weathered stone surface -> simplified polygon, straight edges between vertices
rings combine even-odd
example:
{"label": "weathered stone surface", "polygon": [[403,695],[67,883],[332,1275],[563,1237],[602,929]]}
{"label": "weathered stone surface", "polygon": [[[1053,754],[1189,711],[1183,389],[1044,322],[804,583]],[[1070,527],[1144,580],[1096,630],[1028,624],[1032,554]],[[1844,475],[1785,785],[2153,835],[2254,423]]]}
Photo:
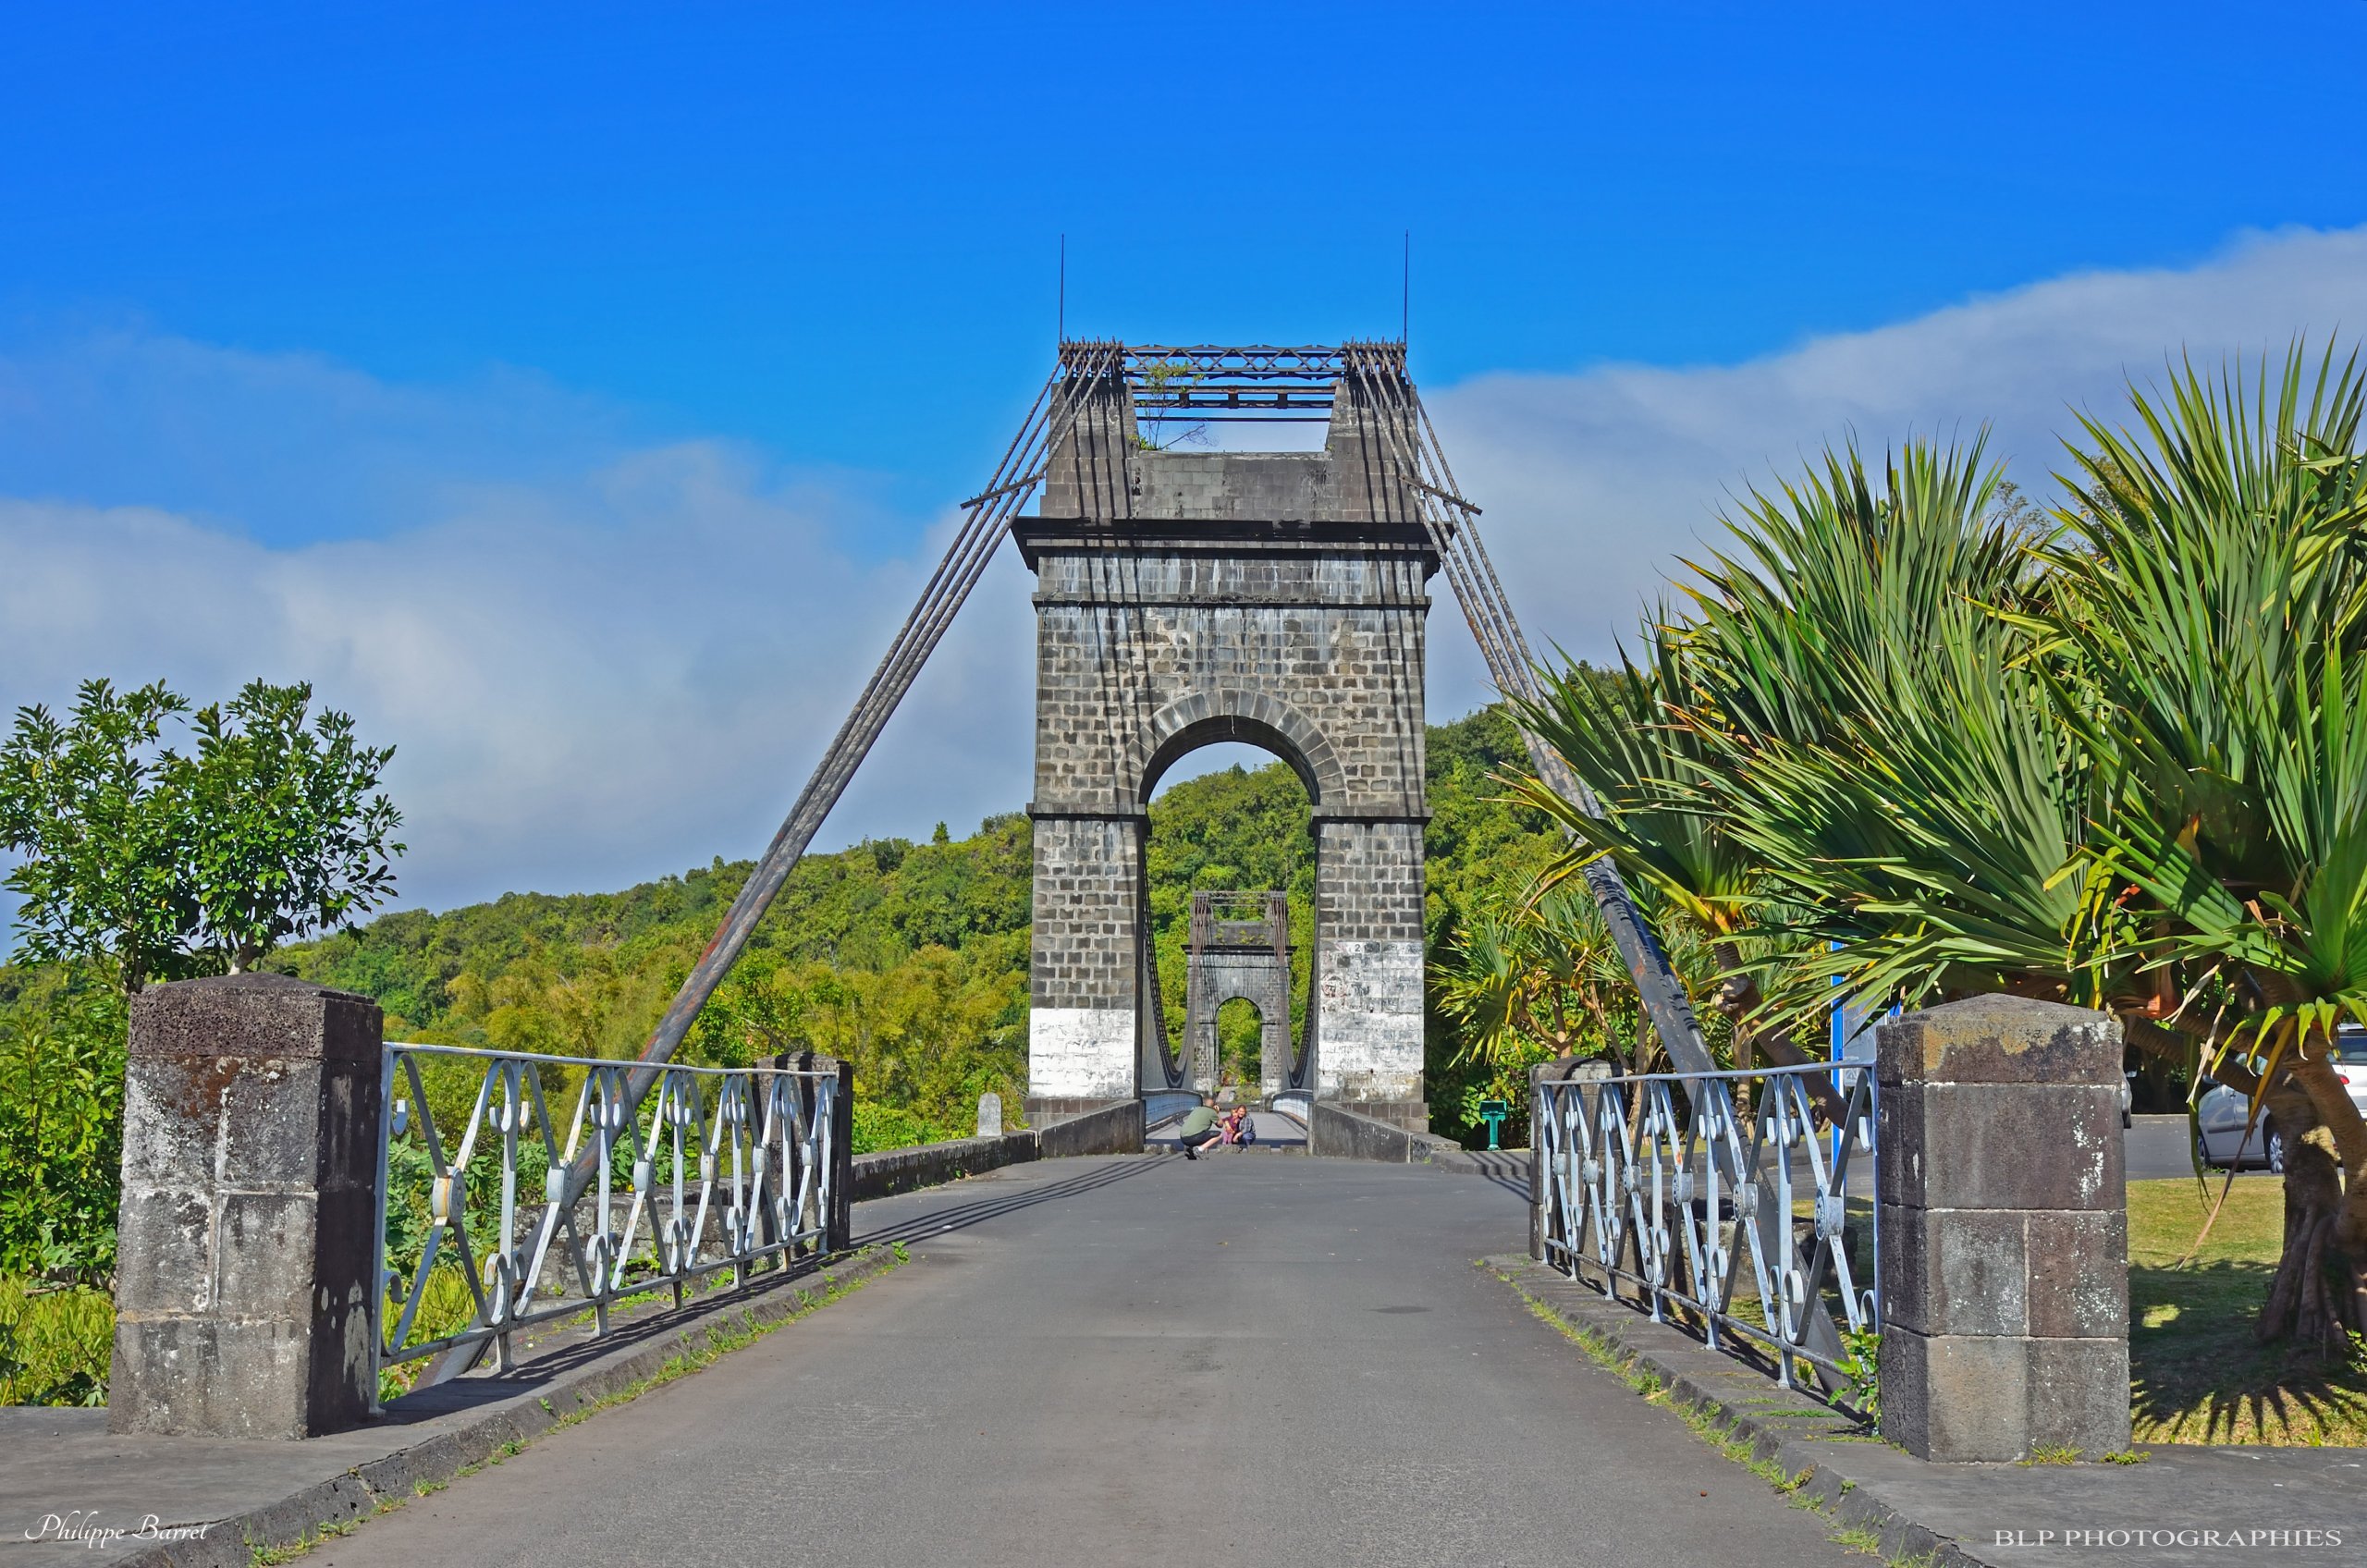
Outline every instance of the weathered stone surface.
{"label": "weathered stone surface", "polygon": [[1977,1084],[2100,1084],[2118,1090],[2121,1070],[2120,1028],[2106,1015],[2031,998],[1995,994],[1967,998],[1883,1022],[1877,1028],[1877,1077],[1884,1086],[1907,1082]]}
{"label": "weathered stone surface", "polygon": [[1146,1132],[1145,1105],[1139,1098],[1129,1097],[1123,1101],[1043,1125],[1036,1130],[1036,1143],[1041,1158],[1071,1158],[1108,1154],[1140,1154],[1143,1150]]}
{"label": "weathered stone surface", "polygon": [[246,974],[199,978],[150,987],[133,999],[135,1050],[145,1056],[228,1056],[290,1061],[332,1060],[377,1068],[383,1043],[378,1008],[370,998],[274,974]]}
{"label": "weathered stone surface", "polygon": [[2030,1444],[2029,1360],[2030,1341],[2021,1337],[1927,1336],[1904,1328],[1886,1328],[1877,1357],[1883,1397],[1883,1433],[1919,1457],[1938,1461],[2007,1461],[2025,1457]]}
{"label": "weathered stone surface", "polygon": [[2015,1210],[1929,1211],[1885,1205],[1878,1219],[1883,1229],[1885,1287],[1883,1302],[1886,1322],[1926,1334],[2022,1335],[2029,1331],[2028,1215]]}
{"label": "weathered stone surface", "polygon": [[1878,1181],[1883,1193],[1914,1194],[1916,1206],[1932,1208],[2117,1208],[2123,1205],[2124,1155],[2116,1089],[2088,1085],[1909,1084],[1884,1086],[1879,1097],[1877,1150]]}
{"label": "weathered stone surface", "polygon": [[2036,1212],[2029,1216],[2029,1331],[2035,1336],[2072,1339],[2101,1338],[2126,1341],[2129,1327],[2127,1256],[2127,1219],[2125,1209],[2084,1212]]}
{"label": "weathered stone surface", "polygon": [[1259,744],[1289,763],[1307,786],[1317,824],[1316,985],[1304,1046],[1320,1095],[1421,1101],[1426,583],[1438,564],[1371,411],[1344,396],[1324,453],[1184,454],[1142,451],[1128,401],[1089,386],[1078,392],[1071,433],[1049,456],[1041,517],[1020,520],[1013,533],[1037,582],[1036,726],[1030,1047],[1030,1101],[1083,1101],[1166,1085],[1147,995],[1143,864],[1147,803],[1166,769],[1196,748],[1223,740]]}
{"label": "weathered stone surface", "polygon": [[1319,1158],[1349,1158],[1406,1164],[1416,1158],[1417,1133],[1393,1122],[1358,1113],[1364,1108],[1335,1100],[1318,1099],[1312,1105],[1309,1121],[1309,1153]]}
{"label": "weathered stone surface", "polygon": [[1189,1087],[1203,1093],[1215,1092],[1220,1075],[1218,1014],[1224,1002],[1242,998],[1257,1008],[1261,1023],[1259,1094],[1272,1094],[1286,1088],[1293,1062],[1291,982],[1286,900],[1281,893],[1260,893],[1259,903],[1273,917],[1258,923],[1257,943],[1188,948],[1186,955],[1184,1039]]}
{"label": "weathered stone surface", "polygon": [[2130,1447],[2132,1425],[2128,1347],[2125,1334],[2114,1338],[2067,1339],[2037,1338],[2027,1341],[2025,1402],[2028,1414],[2027,1447],[2071,1449],[2091,1461]]}
{"label": "weathered stone surface", "polygon": [[2021,1459],[2039,1447],[2076,1447],[2092,1457],[2127,1447],[2129,1427],[2125,1195],[2117,1093],[2119,1034],[2095,1013],[2017,998],[1984,998],[1883,1023],[1877,1184],[1885,1323],[1881,1353],[1883,1435],[1923,1458],[1955,1461]]}
{"label": "weathered stone surface", "polygon": [[854,1156],[852,1163],[853,1195],[857,1202],[923,1188],[1039,1158],[1036,1133],[1032,1129]]}
{"label": "weathered stone surface", "polygon": [[365,1418],[372,1397],[367,1316],[375,1262],[373,1232],[381,1082],[378,1009],[365,999],[272,974],[184,982],[148,988],[133,1004],[127,1079],[115,1352],[108,1403],[114,1430],[299,1439],[352,1426]]}

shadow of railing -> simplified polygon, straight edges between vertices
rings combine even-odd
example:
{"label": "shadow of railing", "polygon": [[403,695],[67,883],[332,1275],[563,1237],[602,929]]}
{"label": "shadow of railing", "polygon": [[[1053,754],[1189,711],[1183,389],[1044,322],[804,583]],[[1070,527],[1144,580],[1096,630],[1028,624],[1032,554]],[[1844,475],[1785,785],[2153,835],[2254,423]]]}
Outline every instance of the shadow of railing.
{"label": "shadow of railing", "polygon": [[1527,1202],[1531,1196],[1528,1150],[1466,1150],[1466,1156],[1483,1179]]}
{"label": "shadow of railing", "polygon": [[[1034,1184],[950,1207],[930,1209],[869,1231],[860,1231],[851,1238],[856,1247],[907,1242],[959,1231],[1037,1206],[1084,1194],[1147,1172],[1162,1162],[1154,1158],[1129,1158],[1072,1176]],[[857,1205],[856,1220],[861,1224],[865,1205]],[[883,1198],[872,1202],[890,1202],[896,1199]]]}

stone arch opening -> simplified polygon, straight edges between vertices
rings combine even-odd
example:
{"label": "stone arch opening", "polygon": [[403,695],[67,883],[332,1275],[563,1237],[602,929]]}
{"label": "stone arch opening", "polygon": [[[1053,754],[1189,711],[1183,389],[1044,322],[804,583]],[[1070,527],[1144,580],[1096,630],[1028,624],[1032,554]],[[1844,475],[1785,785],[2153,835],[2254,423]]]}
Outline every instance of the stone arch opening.
{"label": "stone arch opening", "polygon": [[1244,743],[1269,753],[1296,773],[1316,812],[1346,796],[1348,784],[1334,750],[1317,724],[1294,705],[1269,693],[1220,687],[1174,701],[1155,713],[1128,748],[1124,770],[1140,810],[1147,808],[1166,773],[1185,756],[1211,745],[1228,742]]}
{"label": "stone arch opening", "polygon": [[1167,766],[1189,754],[1180,752],[1161,767],[1145,818],[1145,851],[1140,882],[1145,921],[1145,1020],[1141,1072],[1144,1089],[1178,1088],[1213,1094],[1222,1079],[1218,1012],[1231,1000],[1253,1003],[1259,1018],[1260,1043],[1234,1084],[1244,1099],[1311,1084],[1312,959],[1320,848],[1313,797],[1293,759],[1259,746],[1246,757],[1224,758],[1167,790]]}

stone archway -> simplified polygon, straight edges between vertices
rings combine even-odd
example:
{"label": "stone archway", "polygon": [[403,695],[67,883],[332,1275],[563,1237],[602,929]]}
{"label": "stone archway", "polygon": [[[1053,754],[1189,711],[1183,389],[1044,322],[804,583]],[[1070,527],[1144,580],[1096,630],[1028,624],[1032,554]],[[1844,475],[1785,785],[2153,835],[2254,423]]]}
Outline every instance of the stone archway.
{"label": "stone archway", "polygon": [[1360,1101],[1374,1114],[1422,1124],[1422,949],[1426,583],[1439,564],[1418,519],[1377,472],[1362,423],[1335,415],[1326,449],[1309,453],[1184,453],[1143,450],[1134,439],[1132,405],[1117,396],[1083,411],[1048,467],[1043,515],[1018,521],[1013,533],[1037,582],[1038,633],[1030,1045],[1031,1108],[1060,1115],[1175,1084],[1180,1075],[1150,1018],[1144,866],[1149,793],[1177,757],[1216,741],[1244,740],[1275,753],[1298,771],[1313,804],[1318,862],[1312,982],[1304,1052],[1318,1096]]}
{"label": "stone archway", "polygon": [[1257,1011],[1261,1026],[1257,1093],[1267,1095],[1310,1087],[1293,1047],[1291,943],[1288,898],[1283,891],[1198,890],[1194,892],[1186,951],[1184,1040],[1188,1087],[1206,1093],[1219,1088],[1222,1073],[1219,1023],[1224,1005],[1243,1000]]}

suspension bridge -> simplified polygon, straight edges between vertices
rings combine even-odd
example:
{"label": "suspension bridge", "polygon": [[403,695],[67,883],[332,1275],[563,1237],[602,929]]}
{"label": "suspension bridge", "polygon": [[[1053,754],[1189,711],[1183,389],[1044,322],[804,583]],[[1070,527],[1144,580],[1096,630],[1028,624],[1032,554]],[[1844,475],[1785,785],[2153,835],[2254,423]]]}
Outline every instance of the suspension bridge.
{"label": "suspension bridge", "polygon": [[[2008,1564],[2089,1562],[2062,1532],[2124,1530],[2146,1509],[2252,1526],[2262,1474],[2294,1481],[2284,1525],[2336,1536],[2367,1492],[2345,1460],[2254,1453],[2035,1475],[2014,1461],[2128,1447],[2128,1319],[2117,1035],[2101,1016],[2010,998],[1954,1004],[1883,1024],[1879,1060],[1723,1072],[1613,866],[1584,872],[1673,1071],[1621,1079],[1573,1061],[1537,1071],[1527,1150],[1475,1157],[1431,1134],[1423,1062],[1424,723],[1430,584],[1442,576],[1498,689],[1518,706],[1542,697],[1539,668],[1396,341],[1283,347],[1070,342],[732,907],[633,1061],[587,1060],[389,1042],[368,999],[261,974],[152,986],[132,1016],[114,1370],[105,1411],[0,1411],[0,1560],[241,1563],[306,1548],[325,1562],[670,1560],[1124,1562],[1216,1552],[1234,1561],[1838,1563],[1858,1551]],[[1037,634],[1028,1124],[911,1150],[853,1155],[850,1068],[812,1053],[730,1069],[676,1060],[687,1034],[1006,540],[1034,573]],[[1224,741],[1268,748],[1306,784],[1317,849],[1305,1026],[1289,1027],[1290,910],[1277,895],[1213,893],[1195,913],[1181,1050],[1166,1020],[1148,922],[1147,808],[1161,778],[1193,750]],[[1214,1086],[1215,1009],[1233,996],[1260,999],[1260,1115],[1296,1134],[1189,1165],[1156,1135],[1159,1120]],[[1321,423],[1319,447],[1186,447],[1174,432],[1214,424]],[[2221,1544],[2148,1541],[2141,1562],[2225,1561]],[[1558,755],[1529,741],[1546,784],[1597,810]]]}

